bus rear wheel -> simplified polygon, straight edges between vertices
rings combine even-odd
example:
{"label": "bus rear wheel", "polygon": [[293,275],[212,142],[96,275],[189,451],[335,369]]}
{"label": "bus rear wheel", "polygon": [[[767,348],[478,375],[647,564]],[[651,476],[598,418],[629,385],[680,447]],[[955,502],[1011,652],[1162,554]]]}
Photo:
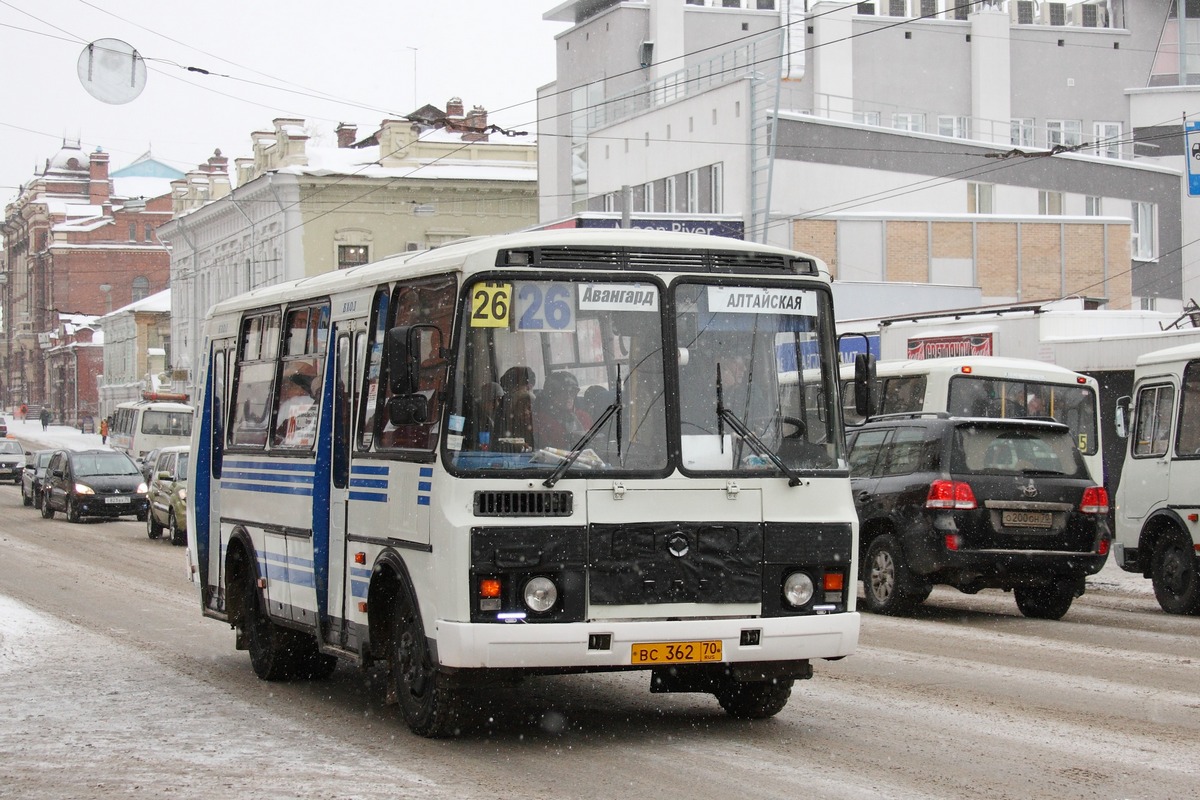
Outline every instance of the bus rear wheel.
{"label": "bus rear wheel", "polygon": [[281,681],[292,678],[296,661],[295,635],[291,631],[276,624],[269,618],[259,591],[253,570],[245,569],[242,623],[252,667],[259,678],[268,681]]}
{"label": "bus rear wheel", "polygon": [[418,609],[405,588],[401,588],[397,595],[393,612],[390,648],[390,675],[393,690],[407,725],[417,735],[432,738],[442,738],[457,734],[462,707],[461,689],[451,686],[449,677],[434,666]]}
{"label": "bus rear wheel", "polygon": [[1200,614],[1200,572],[1197,568],[1197,560],[1190,536],[1174,529],[1164,534],[1155,545],[1152,556],[1151,569],[1152,587],[1161,608],[1167,613],[1180,614]]}

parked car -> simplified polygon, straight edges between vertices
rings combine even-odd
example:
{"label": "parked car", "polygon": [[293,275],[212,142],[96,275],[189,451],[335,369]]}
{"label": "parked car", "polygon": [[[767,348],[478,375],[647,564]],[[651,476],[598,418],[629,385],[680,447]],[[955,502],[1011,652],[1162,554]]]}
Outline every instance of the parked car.
{"label": "parked car", "polygon": [[57,450],[52,455],[43,480],[41,511],[44,518],[51,519],[56,511],[65,511],[68,521],[77,522],[86,516],[116,517],[134,514],[139,521],[145,521],[148,508],[147,487],[137,466],[129,456],[117,451],[96,449],[83,451]]}
{"label": "parked car", "polygon": [[26,463],[22,473],[21,483],[22,487],[22,498],[24,506],[34,506],[40,509],[41,505],[42,483],[48,463],[55,450],[45,449],[26,453]]}
{"label": "parked car", "polygon": [[151,481],[155,464],[160,450],[158,449],[153,449],[148,451],[138,464],[144,479],[148,485]]}
{"label": "parked car", "polygon": [[149,510],[146,519],[148,536],[152,539],[161,538],[165,527],[174,546],[186,544],[186,520],[187,474],[190,447],[186,446],[170,446],[160,450],[153,464],[148,489]]}
{"label": "parked car", "polygon": [[23,474],[26,457],[21,443],[14,439],[8,439],[0,438],[0,480],[8,479],[19,485]]}
{"label": "parked car", "polygon": [[7,438],[8,434],[8,427],[6,418],[0,415],[0,439]]}
{"label": "parked car", "polygon": [[1013,591],[1019,610],[1027,617],[1060,619],[1085,589],[1085,577],[1102,569],[1111,544],[1106,490],[1094,483],[1067,427],[1054,421],[966,418],[930,413],[889,415],[876,418],[848,435],[853,493],[860,520],[860,571],[866,608],[882,614],[900,613],[926,600],[935,584],[949,585],[969,594],[988,587]]}

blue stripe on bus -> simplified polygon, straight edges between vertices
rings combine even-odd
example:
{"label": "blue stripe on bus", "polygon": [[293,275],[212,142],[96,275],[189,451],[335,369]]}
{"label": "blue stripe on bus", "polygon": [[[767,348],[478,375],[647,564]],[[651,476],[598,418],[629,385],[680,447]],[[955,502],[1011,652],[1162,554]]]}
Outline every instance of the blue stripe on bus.
{"label": "blue stripe on bus", "polygon": [[360,492],[350,491],[348,499],[373,502],[386,502],[388,498],[387,493],[378,493]]}
{"label": "blue stripe on bus", "polygon": [[361,581],[351,580],[350,584],[352,596],[356,598],[365,599],[368,597],[369,586],[369,582],[365,581]]}
{"label": "blue stripe on bus", "polygon": [[314,476],[313,474],[301,475],[273,475],[256,472],[242,471],[225,471],[223,477],[247,480],[256,480],[271,483],[312,483]]}
{"label": "blue stripe on bus", "polygon": [[381,480],[358,478],[351,478],[350,483],[352,487],[368,488],[387,489],[389,484],[388,480]]}
{"label": "blue stripe on bus", "polygon": [[433,467],[421,467],[419,470],[420,477],[433,477]]}
{"label": "blue stripe on bus", "polygon": [[313,569],[314,563],[312,559],[297,557],[270,551],[267,551],[262,560],[286,564],[296,568]]}
{"label": "blue stripe on bus", "polygon": [[373,573],[373,569],[366,567],[360,567],[350,566],[349,573],[352,578],[370,578]]}
{"label": "blue stripe on bus", "polygon": [[222,488],[262,493],[274,493],[311,496],[313,491],[312,486],[286,486],[222,481]]}
{"label": "blue stripe on bus", "polygon": [[351,474],[382,475],[387,475],[389,471],[389,466],[353,465],[351,469]]}
{"label": "blue stripe on bus", "polygon": [[426,495],[419,495],[417,498],[417,504],[420,506],[427,506],[431,505],[431,498]]}
{"label": "blue stripe on bus", "polygon": [[428,481],[420,481],[417,488],[419,492],[431,492],[432,487],[432,483]]}
{"label": "blue stripe on bus", "polygon": [[312,463],[302,462],[290,462],[286,463],[254,460],[236,459],[225,459],[224,466],[234,468],[247,468],[280,471],[305,471],[312,472],[315,468]]}

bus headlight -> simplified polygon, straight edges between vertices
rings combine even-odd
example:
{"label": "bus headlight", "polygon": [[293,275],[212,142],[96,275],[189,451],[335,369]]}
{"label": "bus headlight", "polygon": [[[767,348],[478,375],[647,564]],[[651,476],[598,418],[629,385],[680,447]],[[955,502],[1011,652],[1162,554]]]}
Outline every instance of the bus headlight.
{"label": "bus headlight", "polygon": [[525,585],[523,591],[523,600],[528,609],[536,613],[544,613],[554,607],[558,598],[558,590],[554,582],[546,577],[541,576],[530,579]]}
{"label": "bus headlight", "polygon": [[810,576],[802,572],[794,572],[786,577],[783,584],[783,594],[788,603],[794,607],[801,607],[807,604],[812,599],[814,592],[814,585]]}

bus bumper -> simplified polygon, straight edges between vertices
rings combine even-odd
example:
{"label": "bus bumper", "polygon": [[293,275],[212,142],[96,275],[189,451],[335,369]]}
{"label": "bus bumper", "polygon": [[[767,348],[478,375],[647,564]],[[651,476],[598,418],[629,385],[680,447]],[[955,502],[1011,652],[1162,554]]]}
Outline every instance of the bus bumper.
{"label": "bus bumper", "polygon": [[436,660],[441,666],[466,669],[540,668],[603,669],[618,667],[653,668],[670,662],[633,664],[634,645],[683,642],[721,642],[721,663],[788,661],[839,658],[851,654],[857,647],[861,616],[856,612],[812,616],[772,618],[707,619],[664,621],[605,621],[555,624],[438,622],[436,628]]}

